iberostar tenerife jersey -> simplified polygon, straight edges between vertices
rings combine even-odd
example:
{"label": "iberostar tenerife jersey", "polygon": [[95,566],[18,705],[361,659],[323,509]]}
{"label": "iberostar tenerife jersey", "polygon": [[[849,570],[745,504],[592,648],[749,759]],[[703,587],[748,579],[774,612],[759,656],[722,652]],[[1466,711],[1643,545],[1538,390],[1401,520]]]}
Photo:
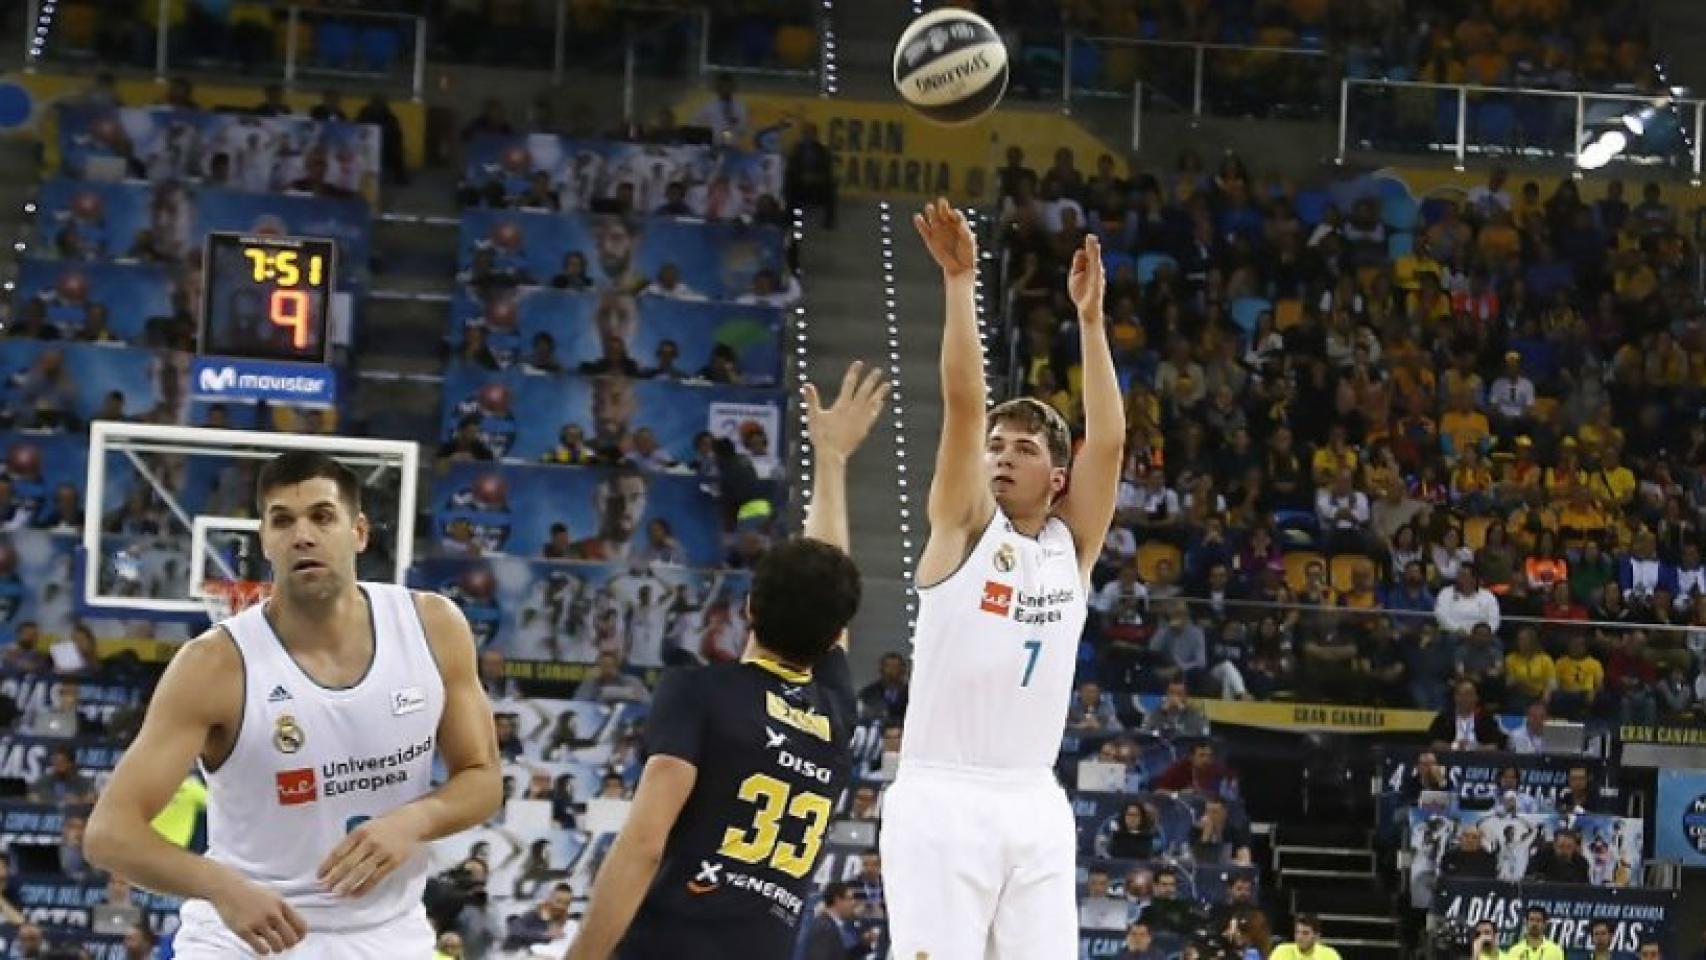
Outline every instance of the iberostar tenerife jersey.
{"label": "iberostar tenerife jersey", "polygon": [[647,755],[668,755],[695,765],[698,778],[670,833],[657,874],[617,955],[624,960],[782,960],[791,957],[833,809],[846,785],[851,767],[848,747],[855,718],[854,696],[845,652],[835,648],[808,675],[762,659],[667,671],[658,684],[646,730]]}
{"label": "iberostar tenerife jersey", "polygon": [[901,754],[903,769],[908,762],[961,767],[1051,769],[1057,757],[1071,695],[1081,629],[1088,613],[1073,537],[1063,520],[1052,516],[1036,539],[1018,533],[999,508],[960,568],[939,584],[919,588],[920,609],[914,636],[914,661]]}
{"label": "iberostar tenerife jersey", "polygon": [[281,894],[313,930],[351,929],[383,924],[420,907],[429,864],[424,850],[360,898],[342,898],[322,889],[314,874],[325,857],[352,828],[416,799],[430,791],[435,740],[444,702],[442,679],[409,590],[397,585],[360,583],[369,602],[374,642],[373,659],[366,674],[351,687],[330,690],[310,678],[288,653],[257,604],[221,624],[240,648],[244,670],[243,710],[233,751],[217,770],[207,773],[208,856]]}

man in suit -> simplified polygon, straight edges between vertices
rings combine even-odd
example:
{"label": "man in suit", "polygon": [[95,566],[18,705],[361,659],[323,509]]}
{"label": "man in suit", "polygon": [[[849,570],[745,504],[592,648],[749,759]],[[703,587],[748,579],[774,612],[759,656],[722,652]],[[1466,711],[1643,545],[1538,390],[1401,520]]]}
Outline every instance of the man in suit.
{"label": "man in suit", "polygon": [[858,902],[850,885],[843,882],[831,882],[824,887],[821,909],[807,932],[802,960],[848,960],[854,946],[858,944],[859,936],[851,921],[857,910]]}

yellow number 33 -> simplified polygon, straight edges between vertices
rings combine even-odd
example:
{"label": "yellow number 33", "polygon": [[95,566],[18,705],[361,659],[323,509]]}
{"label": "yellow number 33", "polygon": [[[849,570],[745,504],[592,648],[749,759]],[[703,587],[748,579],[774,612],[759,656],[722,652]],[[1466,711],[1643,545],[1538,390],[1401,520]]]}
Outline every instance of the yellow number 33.
{"label": "yellow number 33", "polygon": [[[795,878],[803,877],[814,867],[832,812],[832,801],[822,795],[806,791],[792,794],[786,783],[765,774],[753,774],[743,781],[738,792],[739,799],[757,806],[750,831],[738,828],[726,829],[719,852],[723,855],[741,862],[755,864],[768,860],[770,867]],[[800,844],[778,841],[783,814],[807,821]]]}

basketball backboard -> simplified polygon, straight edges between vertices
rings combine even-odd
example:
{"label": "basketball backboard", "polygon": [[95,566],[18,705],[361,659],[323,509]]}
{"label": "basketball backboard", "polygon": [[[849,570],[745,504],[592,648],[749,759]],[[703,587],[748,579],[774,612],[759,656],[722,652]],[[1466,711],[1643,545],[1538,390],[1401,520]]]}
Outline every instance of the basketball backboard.
{"label": "basketball backboard", "polygon": [[82,605],[90,615],[179,617],[204,614],[230,581],[259,581],[271,578],[259,544],[260,525],[254,503],[255,477],[265,461],[290,450],[319,450],[352,468],[362,480],[363,509],[371,526],[370,544],[357,564],[361,578],[403,584],[412,558],[419,450],[413,443],[341,436],[98,421],[91,425],[84,504]]}

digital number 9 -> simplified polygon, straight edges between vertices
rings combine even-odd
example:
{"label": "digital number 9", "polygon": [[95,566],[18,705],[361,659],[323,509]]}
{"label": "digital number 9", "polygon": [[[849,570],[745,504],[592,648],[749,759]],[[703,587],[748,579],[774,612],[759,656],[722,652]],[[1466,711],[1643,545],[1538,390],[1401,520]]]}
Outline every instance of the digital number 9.
{"label": "digital number 9", "polygon": [[278,289],[272,293],[269,306],[269,317],[273,325],[290,328],[293,347],[300,350],[308,347],[310,304],[309,295],[306,291]]}

